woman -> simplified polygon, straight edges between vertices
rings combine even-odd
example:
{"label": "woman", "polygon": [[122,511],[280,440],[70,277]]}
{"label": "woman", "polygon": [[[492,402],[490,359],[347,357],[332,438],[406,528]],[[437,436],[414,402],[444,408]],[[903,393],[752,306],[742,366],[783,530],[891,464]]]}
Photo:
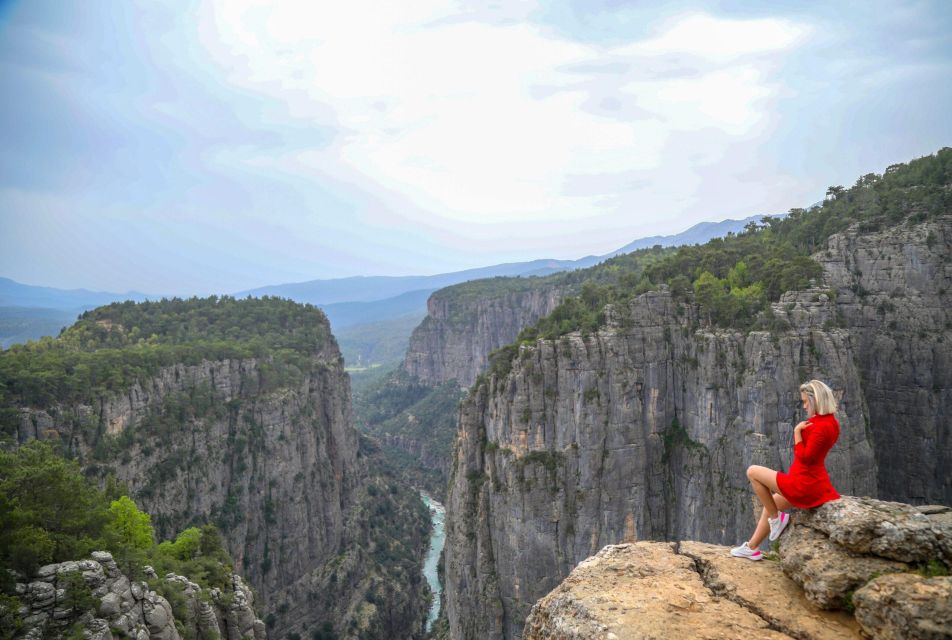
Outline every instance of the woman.
{"label": "woman", "polygon": [[783,510],[792,507],[804,509],[813,508],[840,497],[831,483],[824,464],[826,456],[839,437],[839,425],[834,416],[837,406],[831,389],[820,380],[812,380],[800,386],[800,396],[808,420],[799,423],[794,429],[794,460],[788,473],[778,472],[765,467],[753,465],[748,468],[747,475],[757,496],[764,506],[757,526],[750,540],[731,550],[731,556],[760,560],[763,556],[758,547],[769,534],[769,540],[776,540],[788,524],[790,516]]}

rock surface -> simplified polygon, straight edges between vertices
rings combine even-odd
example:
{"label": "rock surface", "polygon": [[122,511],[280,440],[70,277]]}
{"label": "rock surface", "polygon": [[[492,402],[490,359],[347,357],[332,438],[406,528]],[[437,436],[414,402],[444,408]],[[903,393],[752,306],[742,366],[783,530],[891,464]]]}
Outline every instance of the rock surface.
{"label": "rock surface", "polygon": [[828,249],[813,256],[823,266],[825,282],[835,290],[838,318],[851,334],[858,364],[863,376],[862,389],[868,408],[878,470],[877,497],[916,504],[952,502],[952,412],[952,247],[952,216],[925,223],[870,233],[856,227],[830,238]]}
{"label": "rock surface", "polygon": [[848,605],[848,595],[879,574],[909,570],[908,565],[900,562],[874,557],[855,554],[838,545],[823,534],[808,527],[793,525],[792,530],[782,536],[780,546],[781,565],[787,575],[803,588],[808,599],[817,606],[824,609],[840,609]]}
{"label": "rock surface", "polygon": [[814,611],[793,583],[784,576],[775,562],[755,562],[729,557],[729,548],[696,543],[663,543],[639,542],[605,547],[595,556],[580,563],[564,582],[533,606],[522,634],[526,640],[630,640],[650,638],[703,638],[716,639],[757,638],[846,639],[859,638],[858,626],[849,615]]}
{"label": "rock surface", "polygon": [[[932,506],[921,509],[904,504],[845,496],[816,509],[797,513],[792,522],[792,530],[781,538],[780,551],[781,563],[785,573],[804,588],[810,601],[823,608],[855,608],[856,618],[869,637],[899,639],[952,637],[952,578],[948,577],[949,563],[944,555],[945,545],[952,537],[952,521],[949,507]],[[929,578],[911,572],[916,568],[946,573],[945,576]],[[899,563],[898,557],[917,564]]]}
{"label": "rock surface", "polygon": [[[93,559],[47,565],[39,569],[32,582],[16,584],[21,604],[20,616],[25,624],[18,637],[33,639],[64,636],[76,630],[90,640],[103,640],[124,637],[140,640],[181,640],[180,627],[193,637],[233,640],[263,640],[267,637],[264,623],[255,615],[253,595],[238,575],[232,575],[233,589],[226,598],[215,588],[207,600],[202,598],[202,588],[181,576],[169,574],[164,582],[174,589],[180,589],[185,601],[185,608],[177,619],[168,600],[144,583],[131,581],[121,573],[111,555],[106,552],[93,552]],[[77,587],[66,580],[68,575],[77,573],[82,576],[86,595],[73,593]],[[75,603],[85,600],[93,605],[88,609],[78,609]]]}
{"label": "rock surface", "polygon": [[865,632],[874,638],[888,640],[910,640],[952,638],[952,576],[928,578],[909,573],[879,577],[856,592],[853,598],[856,618]]}
{"label": "rock surface", "polygon": [[905,562],[925,562],[936,558],[948,565],[952,564],[952,507],[932,506],[924,510],[911,505],[868,498],[846,497],[840,500],[828,503],[816,509],[804,511],[797,515],[799,523],[822,532],[838,545],[852,552],[870,554]]}

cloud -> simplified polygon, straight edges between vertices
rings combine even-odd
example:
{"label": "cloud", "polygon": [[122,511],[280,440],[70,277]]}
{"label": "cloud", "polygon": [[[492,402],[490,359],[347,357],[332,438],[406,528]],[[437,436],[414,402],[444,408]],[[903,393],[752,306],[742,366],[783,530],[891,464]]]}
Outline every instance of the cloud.
{"label": "cloud", "polygon": [[[610,209],[634,193],[646,194],[652,184],[690,184],[689,167],[700,156],[713,163],[740,140],[753,138],[770,124],[770,102],[782,88],[772,74],[774,57],[795,49],[811,31],[806,25],[778,19],[732,20],[701,14],[680,15],[664,23],[648,38],[612,47],[575,41],[527,20],[528,10],[509,15],[480,12],[442,0],[399,5],[359,2],[329,4],[288,2],[266,7],[252,1],[222,0],[211,5],[200,38],[234,86],[282,101],[288,122],[309,124],[336,132],[325,144],[250,157],[244,152],[240,162],[284,175],[328,180],[369,193],[382,205],[378,216],[397,216],[441,230],[478,220],[485,225],[580,220],[620,213]],[[600,181],[619,191],[598,194],[580,186],[579,177],[603,174],[626,178]],[[675,135],[692,131],[696,143],[688,150]],[[681,212],[672,202],[664,208],[669,217]],[[219,168],[230,154],[226,152],[216,156]]]}
{"label": "cloud", "polygon": [[684,54],[714,61],[725,62],[747,56],[787,50],[805,39],[811,30],[806,26],[779,19],[757,19],[737,20],[725,19],[703,14],[686,14],[669,19],[660,33],[653,38],[624,47],[624,53],[657,55],[666,54]]}

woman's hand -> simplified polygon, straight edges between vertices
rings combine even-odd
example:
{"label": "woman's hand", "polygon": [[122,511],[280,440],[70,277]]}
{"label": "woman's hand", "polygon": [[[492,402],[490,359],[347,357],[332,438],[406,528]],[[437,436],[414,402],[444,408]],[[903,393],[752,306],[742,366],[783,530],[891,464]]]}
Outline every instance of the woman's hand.
{"label": "woman's hand", "polygon": [[801,432],[807,427],[811,425],[809,421],[803,421],[796,425],[794,432],[794,440],[796,445],[802,442],[802,436]]}

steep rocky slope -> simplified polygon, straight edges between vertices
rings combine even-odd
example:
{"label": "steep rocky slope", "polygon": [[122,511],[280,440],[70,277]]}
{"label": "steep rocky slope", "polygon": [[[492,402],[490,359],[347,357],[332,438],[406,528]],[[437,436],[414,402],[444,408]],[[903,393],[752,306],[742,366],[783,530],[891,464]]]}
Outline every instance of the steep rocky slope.
{"label": "steep rocky slope", "polygon": [[220,527],[236,564],[260,595],[261,614],[267,616],[272,636],[303,635],[325,627],[343,637],[421,634],[427,588],[420,574],[429,526],[425,507],[409,489],[380,474],[366,449],[362,451],[352,423],[349,380],[325,317],[316,333],[325,336],[297,360],[281,363],[266,353],[256,357],[214,359],[192,358],[137,377],[132,385],[79,403],[59,403],[20,409],[16,437],[20,443],[32,438],[59,440],[93,475],[113,474],[127,485],[140,507],[152,514],[158,537],[167,537],[193,523],[212,522]]}
{"label": "steep rocky slope", "polygon": [[946,217],[931,222],[874,233],[863,232],[858,226],[831,238],[828,249],[815,255],[823,267],[826,281],[836,292],[836,305],[841,323],[849,329],[862,379],[878,465],[878,494],[881,498],[919,503],[952,502],[952,374],[952,218]]}

